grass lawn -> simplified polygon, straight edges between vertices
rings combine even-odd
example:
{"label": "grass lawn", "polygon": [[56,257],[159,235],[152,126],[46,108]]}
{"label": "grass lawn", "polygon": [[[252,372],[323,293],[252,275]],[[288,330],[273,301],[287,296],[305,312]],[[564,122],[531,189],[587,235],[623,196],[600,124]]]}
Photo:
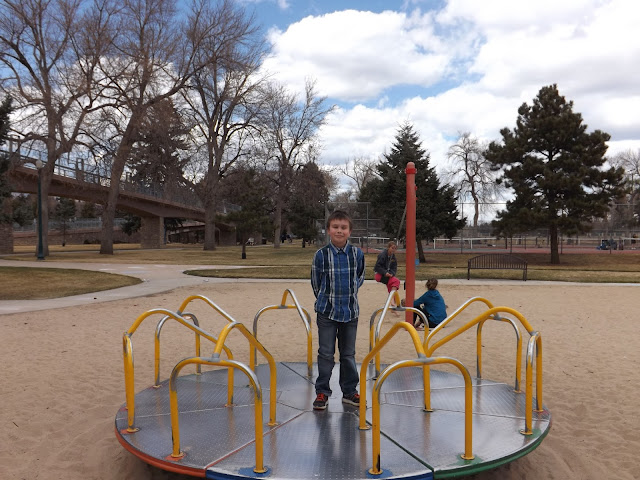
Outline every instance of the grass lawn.
{"label": "grass lawn", "polygon": [[[211,265],[211,269],[193,270],[186,268],[187,274],[226,278],[267,278],[272,279],[309,278],[311,261],[317,247],[313,245],[302,248],[300,243],[282,245],[280,249],[274,249],[272,245],[246,247],[247,259],[241,259],[241,247],[221,247],[213,251],[204,251],[200,245],[173,244],[159,250],[145,250],[136,245],[123,244],[114,246],[114,255],[99,255],[99,246],[89,245],[60,247],[52,246],[44,264],[53,267],[59,262],[198,265]],[[591,253],[569,253],[561,255],[561,264],[551,266],[549,253],[516,253],[528,262],[528,279],[533,280],[597,283],[640,283],[640,251],[613,252],[595,251]],[[138,279],[125,276],[77,270],[2,267],[0,271],[0,300],[19,299],[52,298],[104,290],[139,283]],[[431,277],[464,279],[467,273],[467,260],[478,253],[456,253],[426,250],[426,262],[416,267],[416,280],[425,280]],[[518,271],[486,270],[473,270],[471,278],[522,279],[522,273]],[[15,260],[34,260],[34,247],[17,247],[17,254],[0,258]],[[366,254],[366,278],[372,280],[376,254]],[[399,278],[405,278],[405,255],[398,253]],[[229,265],[242,265],[247,267],[232,270],[215,268]],[[38,285],[38,291],[34,293],[33,285]]]}
{"label": "grass lawn", "polygon": [[0,300],[30,300],[55,298],[107,290],[141,283],[140,279],[128,276],[83,270],[50,268],[8,267],[0,267]]}

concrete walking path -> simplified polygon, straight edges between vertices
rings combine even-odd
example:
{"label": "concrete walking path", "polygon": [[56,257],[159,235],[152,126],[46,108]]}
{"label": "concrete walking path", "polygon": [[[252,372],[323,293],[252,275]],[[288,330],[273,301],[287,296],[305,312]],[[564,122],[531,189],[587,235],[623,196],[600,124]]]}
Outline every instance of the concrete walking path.
{"label": "concrete walking path", "polygon": [[132,276],[144,280],[140,284],[108,290],[58,298],[37,300],[8,300],[0,301],[0,315],[98,303],[116,300],[146,296],[169,291],[179,287],[219,282],[248,281],[255,281],[251,279],[229,279],[223,278],[201,277],[184,274],[185,270],[220,268],[240,268],[235,266],[193,265],[139,264],[92,263],[24,261],[0,260],[0,266],[72,269],[80,269]]}
{"label": "concrete walking path", "polygon": [[[141,284],[79,295],[39,300],[8,300],[0,301],[0,315],[99,303],[130,298],[141,297],[165,292],[184,286],[195,286],[207,283],[228,283],[232,282],[245,283],[253,282],[260,283],[270,282],[289,283],[309,283],[309,279],[259,279],[200,277],[184,274],[184,270],[211,269],[228,269],[243,268],[242,266],[222,265],[188,265],[142,264],[93,263],[57,262],[0,260],[0,266],[72,269],[80,269],[132,276],[143,280]],[[547,285],[554,282],[560,285],[574,285],[593,286],[593,283],[555,282],[528,280],[524,282],[520,280],[462,279],[441,279],[440,284],[475,286],[473,285],[506,285],[522,286]],[[640,286],[640,284],[627,284],[609,283],[600,285],[609,287],[622,286]],[[372,279],[365,283],[376,283]]]}

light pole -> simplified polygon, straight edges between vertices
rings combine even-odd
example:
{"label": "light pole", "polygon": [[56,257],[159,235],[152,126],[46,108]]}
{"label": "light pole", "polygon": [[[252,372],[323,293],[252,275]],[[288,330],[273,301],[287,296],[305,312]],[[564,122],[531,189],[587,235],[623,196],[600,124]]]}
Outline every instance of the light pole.
{"label": "light pole", "polygon": [[[463,251],[464,241],[463,239],[464,231],[464,226],[467,226],[466,225],[466,220],[464,225],[463,226],[460,232],[460,252],[462,255]],[[464,198],[461,202],[461,217],[464,221]]]}
{"label": "light pole", "polygon": [[42,211],[41,176],[42,176],[41,172],[43,167],[43,163],[40,159],[35,162],[38,174],[37,189],[37,197],[38,207],[37,212],[38,220],[37,218],[38,235],[37,256],[37,260],[45,260],[43,244],[42,221]]}

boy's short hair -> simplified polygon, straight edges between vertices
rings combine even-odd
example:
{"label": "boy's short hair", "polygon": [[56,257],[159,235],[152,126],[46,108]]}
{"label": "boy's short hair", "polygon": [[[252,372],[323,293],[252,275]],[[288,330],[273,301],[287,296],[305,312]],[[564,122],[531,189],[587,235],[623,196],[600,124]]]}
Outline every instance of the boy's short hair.
{"label": "boy's short hair", "polygon": [[329,228],[330,224],[333,220],[344,220],[348,221],[349,225],[349,229],[351,230],[353,229],[352,220],[350,216],[346,211],[340,210],[336,210],[331,213],[327,219],[326,226],[327,230]]}
{"label": "boy's short hair", "polygon": [[438,280],[435,278],[431,278],[427,280],[426,284],[426,288],[429,290],[434,290],[436,289],[438,284]]}

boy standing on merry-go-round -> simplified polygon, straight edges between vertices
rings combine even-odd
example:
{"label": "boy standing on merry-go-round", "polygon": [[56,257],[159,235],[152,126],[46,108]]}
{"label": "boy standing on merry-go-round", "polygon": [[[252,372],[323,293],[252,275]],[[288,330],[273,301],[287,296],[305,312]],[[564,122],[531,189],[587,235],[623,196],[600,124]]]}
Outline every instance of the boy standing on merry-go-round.
{"label": "boy standing on merry-go-round", "polygon": [[318,376],[315,383],[316,398],[313,404],[314,410],[325,410],[331,393],[330,383],[334,362],[335,347],[337,340],[340,359],[340,374],[339,383],[343,394],[342,403],[359,407],[360,397],[357,390],[359,376],[355,360],[355,348],[359,310],[357,294],[359,287],[364,283],[365,265],[364,254],[359,248],[348,242],[352,229],[352,222],[350,217],[345,211],[337,210],[328,216],[326,227],[331,241],[315,253],[311,271],[311,283],[316,298],[315,311],[317,315],[318,337]]}

